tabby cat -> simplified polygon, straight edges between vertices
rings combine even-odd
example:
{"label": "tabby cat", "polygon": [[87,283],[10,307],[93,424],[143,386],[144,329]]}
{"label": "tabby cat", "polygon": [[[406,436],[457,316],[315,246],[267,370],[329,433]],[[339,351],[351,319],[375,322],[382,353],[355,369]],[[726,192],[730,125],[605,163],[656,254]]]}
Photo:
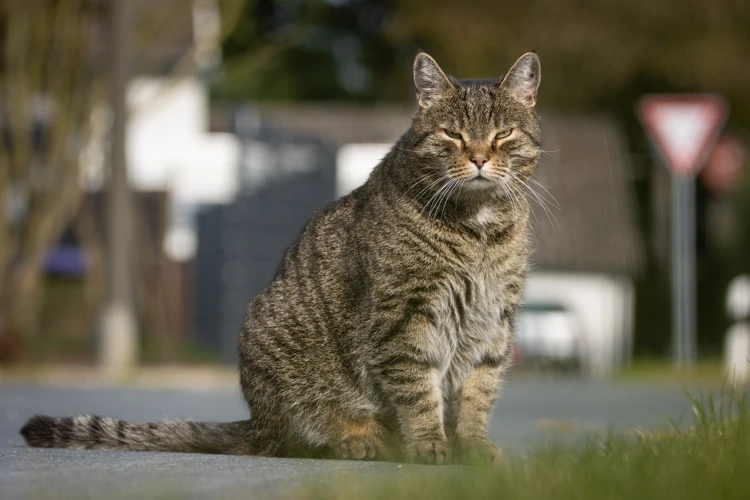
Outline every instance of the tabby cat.
{"label": "tabby cat", "polygon": [[396,459],[433,464],[452,462],[495,463],[502,458],[499,449],[487,438],[487,420],[500,384],[511,361],[515,318],[523,287],[529,254],[529,208],[523,189],[540,159],[540,129],[535,107],[541,65],[535,53],[524,54],[502,79],[460,80],[447,76],[430,56],[420,52],[413,63],[418,109],[410,126],[361,187],[316,213],[287,251],[273,280],[250,304],[239,342],[241,387],[253,419],[228,423],[179,422],[133,423],[94,416],[61,417],[35,416],[20,430],[29,445],[43,447],[231,453],[270,456],[318,456],[348,459]]}

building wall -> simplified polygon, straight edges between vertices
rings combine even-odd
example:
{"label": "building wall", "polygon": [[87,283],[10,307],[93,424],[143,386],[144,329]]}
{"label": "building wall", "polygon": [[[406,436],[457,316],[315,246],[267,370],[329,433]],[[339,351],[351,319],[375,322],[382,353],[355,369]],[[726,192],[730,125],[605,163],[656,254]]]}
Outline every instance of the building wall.
{"label": "building wall", "polygon": [[171,203],[169,225],[163,248],[171,259],[188,262],[195,254],[196,240],[194,221],[194,213],[198,206],[206,204],[225,204],[231,202],[238,193],[237,177],[242,145],[235,134],[209,132],[209,104],[207,87],[196,78],[175,79],[145,77],[134,79],[129,87],[128,98],[131,115],[128,125],[127,151],[129,163],[129,180],[133,189],[141,191],[169,190]]}
{"label": "building wall", "polygon": [[629,278],[604,274],[582,273],[535,272],[530,275],[525,291],[524,302],[529,303],[550,303],[559,304],[575,314],[581,329],[583,354],[582,367],[587,374],[596,378],[607,377],[629,362],[632,351],[633,321],[633,285]]}
{"label": "building wall", "polygon": [[371,143],[373,144],[348,144],[339,148],[336,155],[336,187],[335,191],[337,197],[344,196],[364,183],[367,179],[374,168],[389,151],[393,145],[390,144]]}

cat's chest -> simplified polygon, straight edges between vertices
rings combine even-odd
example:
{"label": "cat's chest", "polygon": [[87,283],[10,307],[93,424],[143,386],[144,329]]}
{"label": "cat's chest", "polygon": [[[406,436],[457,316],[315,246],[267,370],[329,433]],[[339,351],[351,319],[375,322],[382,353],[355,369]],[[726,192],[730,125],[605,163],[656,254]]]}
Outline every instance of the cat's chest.
{"label": "cat's chest", "polygon": [[500,319],[500,312],[506,305],[507,298],[506,287],[508,269],[498,264],[487,262],[475,261],[454,270],[446,280],[442,305],[441,326],[450,330],[459,341],[464,337],[478,337],[489,335]]}
{"label": "cat's chest", "polygon": [[438,335],[441,347],[440,357],[444,360],[443,369],[444,376],[451,374],[451,378],[461,379],[487,352],[494,351],[495,344],[507,341],[501,325],[502,310],[508,306],[502,268],[498,266],[476,266],[472,268],[464,268],[450,275],[444,282],[444,290],[440,302],[438,319]]}

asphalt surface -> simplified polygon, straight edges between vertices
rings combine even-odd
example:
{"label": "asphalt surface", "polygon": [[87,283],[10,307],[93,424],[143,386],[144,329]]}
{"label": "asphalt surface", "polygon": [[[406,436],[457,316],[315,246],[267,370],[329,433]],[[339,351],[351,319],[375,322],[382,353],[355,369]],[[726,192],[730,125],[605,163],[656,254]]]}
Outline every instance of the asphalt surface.
{"label": "asphalt surface", "polygon": [[[197,420],[234,420],[246,418],[247,412],[237,391],[198,391],[111,389],[81,389],[0,385],[0,498],[173,498],[261,498],[290,496],[296,487],[322,481],[332,481],[344,475],[386,476],[409,470],[431,473],[440,468],[367,462],[283,459],[192,454],[28,449],[17,431],[27,418],[37,413],[63,416],[80,413],[90,413],[136,421],[158,421],[163,419],[190,418]],[[583,433],[611,428],[658,428],[666,425],[668,417],[689,416],[689,402],[679,387],[603,383],[566,379],[528,380],[510,380],[502,391],[491,420],[490,435],[508,454],[522,454],[534,443],[548,438],[573,439]]]}

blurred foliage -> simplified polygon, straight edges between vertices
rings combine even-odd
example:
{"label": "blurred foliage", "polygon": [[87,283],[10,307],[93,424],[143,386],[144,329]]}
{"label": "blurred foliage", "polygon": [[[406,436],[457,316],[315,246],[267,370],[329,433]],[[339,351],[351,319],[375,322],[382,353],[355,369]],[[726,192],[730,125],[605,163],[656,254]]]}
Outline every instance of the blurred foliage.
{"label": "blurred foliage", "polygon": [[[406,70],[418,49],[429,51],[448,72],[465,77],[486,77],[503,73],[524,51],[535,49],[543,61],[544,79],[540,105],[566,110],[607,109],[632,111],[633,101],[642,93],[652,91],[717,91],[729,97],[735,120],[750,124],[750,102],[745,96],[750,74],[750,3],[744,0],[662,0],[655,2],[572,0],[537,0],[530,2],[467,0],[461,2],[406,0],[261,0],[248,6],[235,31],[223,44],[229,70],[216,91],[217,95],[261,99],[366,99],[409,100],[412,95],[411,75]],[[277,44],[294,31],[298,37],[296,44],[275,56],[268,66],[244,72],[231,69],[242,61],[242,54],[256,47]]]}
{"label": "blurred foliage", "polygon": [[239,99],[245,98],[290,100],[379,99],[385,97],[397,97],[392,84],[402,84],[403,68],[410,66],[414,50],[405,46],[407,64],[394,64],[399,49],[387,32],[387,23],[394,10],[393,2],[372,0],[348,1],[293,0],[287,1],[259,0],[246,4],[243,15],[236,28],[223,44],[225,73],[215,87],[215,95],[220,98]]}
{"label": "blurred foliage", "polygon": [[736,224],[746,228],[746,230],[733,232],[723,248],[723,255],[726,256],[728,264],[736,274],[750,274],[750,230],[748,230],[750,218],[750,168],[746,168],[739,184],[739,185],[731,197],[731,215]]}
{"label": "blurred foliage", "polygon": [[48,248],[57,238],[80,202],[81,192],[79,181],[80,168],[96,154],[91,146],[98,134],[95,110],[106,98],[107,75],[97,39],[103,32],[95,29],[102,12],[100,6],[79,0],[61,0],[52,2],[34,1],[0,3],[0,165],[0,316],[0,361],[11,361],[23,354],[23,341],[37,325],[39,295],[38,284],[41,278],[43,261]]}

